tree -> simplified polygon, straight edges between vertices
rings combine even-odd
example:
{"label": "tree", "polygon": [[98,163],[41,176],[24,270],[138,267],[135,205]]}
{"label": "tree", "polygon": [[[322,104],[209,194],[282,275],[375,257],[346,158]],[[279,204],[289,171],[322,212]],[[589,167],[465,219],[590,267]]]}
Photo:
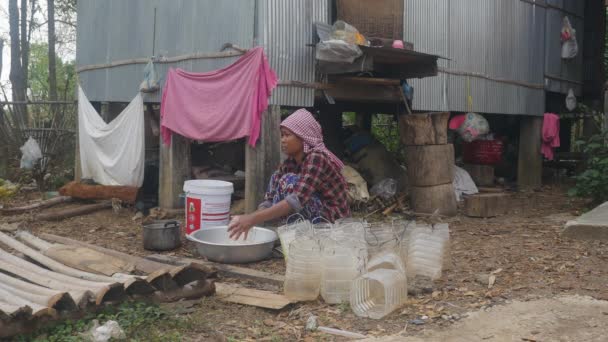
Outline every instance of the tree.
{"label": "tree", "polygon": [[[52,95],[50,89],[50,79],[49,70],[51,69],[49,65],[50,59],[48,53],[49,49],[47,43],[31,43],[29,74],[30,80],[30,89],[33,100],[52,100]],[[75,100],[74,95],[73,88],[76,76],[75,67],[74,62],[66,62],[56,54],[52,58],[55,60],[56,80],[57,100]]]}
{"label": "tree", "polygon": [[[54,9],[55,5],[55,0],[47,0],[48,20],[48,70],[49,98],[52,102],[57,100],[57,87],[56,64],[56,57],[55,43],[56,39],[55,34],[55,13]],[[55,109],[53,107],[53,112]]]}
{"label": "tree", "polygon": [[[11,43],[11,66],[9,78],[12,86],[12,97],[13,101],[26,101],[26,85],[25,74],[23,68],[21,55],[22,55],[20,35],[19,32],[19,9],[17,4],[17,0],[9,0],[9,27]],[[14,111],[16,112],[16,118],[19,122],[17,124],[23,127],[27,121],[27,114],[25,105],[19,105],[14,107]]]}

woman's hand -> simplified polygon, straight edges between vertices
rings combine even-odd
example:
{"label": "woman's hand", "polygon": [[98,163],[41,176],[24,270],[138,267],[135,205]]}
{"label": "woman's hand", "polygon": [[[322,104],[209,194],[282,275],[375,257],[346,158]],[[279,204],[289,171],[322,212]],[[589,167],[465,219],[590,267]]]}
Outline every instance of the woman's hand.
{"label": "woman's hand", "polygon": [[245,241],[250,230],[255,224],[254,220],[253,215],[242,215],[233,217],[228,227],[229,237],[234,240],[238,240],[243,233]]}

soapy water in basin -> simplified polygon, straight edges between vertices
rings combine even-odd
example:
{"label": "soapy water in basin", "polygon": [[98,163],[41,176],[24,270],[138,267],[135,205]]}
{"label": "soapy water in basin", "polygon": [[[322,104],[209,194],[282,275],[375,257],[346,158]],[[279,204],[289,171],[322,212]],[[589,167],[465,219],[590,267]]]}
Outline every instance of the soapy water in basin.
{"label": "soapy water in basin", "polygon": [[214,228],[204,229],[193,233],[192,237],[201,242],[219,245],[234,246],[255,245],[269,242],[277,238],[275,234],[273,237],[273,232],[262,230],[262,228],[255,227],[250,230],[246,240],[242,234],[238,240],[231,239],[227,230],[227,227],[212,227]]}

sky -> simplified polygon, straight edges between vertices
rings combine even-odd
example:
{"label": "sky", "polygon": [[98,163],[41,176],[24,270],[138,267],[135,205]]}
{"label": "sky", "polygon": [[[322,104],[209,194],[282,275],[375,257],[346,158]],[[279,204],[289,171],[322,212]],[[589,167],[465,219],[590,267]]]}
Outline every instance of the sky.
{"label": "sky", "polygon": [[[0,83],[4,84],[8,83],[10,70],[10,47],[9,36],[10,38],[9,30],[8,7],[8,0],[0,0],[0,38],[3,38],[5,42],[3,53],[3,63],[2,72],[0,75]],[[32,38],[35,41],[47,42],[47,34],[46,27],[42,27]],[[41,9],[42,11],[46,11],[46,1],[40,1]],[[69,54],[65,56],[60,56],[65,60],[75,59],[73,55]]]}
{"label": "sky", "polygon": [[8,0],[0,0],[0,38],[3,38],[5,40],[5,44],[3,52],[3,68],[2,73],[0,76],[0,82],[4,83],[8,80],[10,67],[10,46],[8,46],[9,29],[8,12]]}

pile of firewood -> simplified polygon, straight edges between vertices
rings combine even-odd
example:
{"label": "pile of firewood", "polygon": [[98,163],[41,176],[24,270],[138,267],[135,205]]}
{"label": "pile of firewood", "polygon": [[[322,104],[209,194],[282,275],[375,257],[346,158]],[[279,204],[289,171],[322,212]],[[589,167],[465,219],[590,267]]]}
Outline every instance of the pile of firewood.
{"label": "pile of firewood", "polygon": [[215,275],[215,271],[205,266],[197,264],[175,267],[134,257],[130,260],[81,246],[74,246],[48,242],[23,231],[19,231],[14,237],[0,232],[0,262],[0,338],[4,338],[33,329],[46,321],[84,312],[102,304],[119,302],[129,298],[148,298],[160,301],[170,301],[186,298],[195,298],[214,293],[215,287],[212,279]]}

